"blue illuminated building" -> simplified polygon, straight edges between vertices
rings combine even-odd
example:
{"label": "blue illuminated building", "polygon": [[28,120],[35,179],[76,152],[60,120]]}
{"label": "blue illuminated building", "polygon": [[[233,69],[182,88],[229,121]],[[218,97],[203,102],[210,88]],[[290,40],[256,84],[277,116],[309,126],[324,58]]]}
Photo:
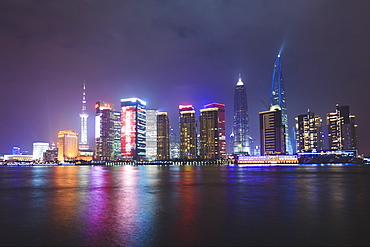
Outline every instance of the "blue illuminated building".
{"label": "blue illuminated building", "polygon": [[12,155],[20,155],[21,154],[20,151],[20,147],[16,146],[12,147]]}
{"label": "blue illuminated building", "polygon": [[281,109],[282,115],[282,123],[285,127],[285,137],[286,149],[287,153],[292,154],[293,152],[292,146],[289,134],[288,119],[286,100],[285,91],[283,81],[282,71],[281,67],[280,54],[279,54],[274,64],[274,68],[272,76],[272,83],[270,99],[270,106],[279,105]]}

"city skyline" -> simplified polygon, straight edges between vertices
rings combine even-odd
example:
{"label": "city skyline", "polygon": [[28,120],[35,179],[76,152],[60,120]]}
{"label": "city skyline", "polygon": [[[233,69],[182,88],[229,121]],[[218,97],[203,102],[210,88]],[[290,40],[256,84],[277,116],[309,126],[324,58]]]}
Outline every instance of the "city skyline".
{"label": "city skyline", "polygon": [[[227,136],[231,134],[233,91],[239,73],[243,74],[243,81],[247,87],[251,136],[258,140],[258,113],[266,109],[260,100],[268,102],[273,62],[283,46],[281,57],[283,66],[289,116],[289,127],[294,126],[294,118],[310,109],[323,119],[336,105],[349,105],[358,125],[359,147],[360,153],[370,153],[370,134],[365,131],[370,119],[366,111],[369,100],[366,92],[370,90],[367,82],[370,77],[368,66],[370,62],[368,45],[370,36],[367,31],[369,3],[361,1],[258,1],[200,1],[194,5],[185,1],[161,2],[82,2],[25,2],[1,1],[2,24],[1,28],[4,38],[0,41],[4,51],[0,61],[3,69],[0,74],[2,102],[12,102],[1,109],[1,115],[10,119],[11,123],[3,120],[1,132],[0,154],[10,153],[12,145],[31,151],[33,142],[41,141],[57,143],[57,131],[70,129],[80,133],[81,88],[85,79],[88,99],[87,111],[90,116],[94,115],[94,103],[100,100],[119,105],[119,99],[127,97],[139,97],[148,103],[148,107],[168,112],[171,125],[178,131],[178,104],[193,104],[197,113],[204,104],[211,102],[220,102],[226,105]],[[88,121],[88,142],[92,145],[94,120],[90,117]],[[280,18],[273,17],[278,12]]]}

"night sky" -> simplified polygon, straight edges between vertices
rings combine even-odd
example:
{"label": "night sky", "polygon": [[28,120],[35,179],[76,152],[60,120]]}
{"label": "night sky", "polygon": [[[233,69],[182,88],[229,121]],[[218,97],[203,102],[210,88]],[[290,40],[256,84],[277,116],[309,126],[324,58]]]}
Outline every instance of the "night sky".
{"label": "night sky", "polygon": [[227,118],[227,133],[231,134],[234,89],[240,72],[247,88],[251,136],[259,142],[258,112],[266,110],[262,100],[268,105],[274,61],[281,49],[282,64],[290,126],[292,129],[295,115],[306,113],[308,108],[323,118],[325,123],[325,113],[335,111],[335,104],[348,105],[358,124],[359,148],[361,153],[370,154],[370,110],[370,1],[311,0],[267,1],[198,0],[194,1],[106,1],[63,0],[39,1],[0,0],[0,99],[1,103],[0,154],[10,154],[12,146],[20,146],[22,150],[32,151],[32,141],[57,142],[57,131],[70,129],[80,133],[80,116],[83,81],[86,81],[89,118],[89,142],[93,145],[94,125],[94,102],[101,100],[114,104],[118,110],[121,98],[138,97],[146,101],[148,108],[169,112],[171,125],[178,130],[178,104],[193,104],[197,112],[207,103],[217,102],[226,104]]}

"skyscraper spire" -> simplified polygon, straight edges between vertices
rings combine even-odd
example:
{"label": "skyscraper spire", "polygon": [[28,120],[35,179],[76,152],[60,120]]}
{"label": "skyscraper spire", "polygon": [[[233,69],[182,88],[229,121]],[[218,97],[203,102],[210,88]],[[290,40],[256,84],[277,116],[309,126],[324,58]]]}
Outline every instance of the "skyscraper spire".
{"label": "skyscraper spire", "polygon": [[237,82],[234,93],[234,106],[233,129],[233,153],[247,153],[252,154],[251,142],[251,138],[249,134],[249,123],[248,108],[246,87],[242,81],[241,74],[239,74],[238,82]]}
{"label": "skyscraper spire", "polygon": [[82,105],[82,110],[80,114],[79,115],[81,119],[81,131],[79,149],[82,150],[88,150],[89,148],[87,137],[87,119],[89,115],[87,112],[86,107],[86,87],[85,80],[83,86]]}
{"label": "skyscraper spire", "polygon": [[245,85],[244,84],[242,81],[241,73],[239,73],[239,78],[238,79],[237,86]]}
{"label": "skyscraper spire", "polygon": [[270,98],[270,106],[277,105],[279,105],[282,111],[282,123],[285,127],[285,131],[286,149],[289,154],[293,154],[293,151],[289,134],[288,120],[287,109],[285,93],[285,88],[284,90],[282,71],[281,66],[281,62],[280,53],[274,63],[274,68],[272,76],[272,84]]}

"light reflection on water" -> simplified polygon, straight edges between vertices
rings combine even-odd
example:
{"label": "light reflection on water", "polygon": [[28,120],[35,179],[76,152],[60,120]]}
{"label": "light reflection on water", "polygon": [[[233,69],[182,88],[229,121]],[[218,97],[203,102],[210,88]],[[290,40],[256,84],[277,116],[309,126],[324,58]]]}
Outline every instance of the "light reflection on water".
{"label": "light reflection on water", "polygon": [[370,222],[370,214],[368,208],[370,201],[370,166],[316,166],[270,167],[208,166],[125,166],[115,167],[93,166],[78,166],[74,167],[0,167],[0,216],[4,227],[0,233],[0,245],[120,245],[131,246],[164,245],[353,245],[369,244],[370,239],[366,229]]}

